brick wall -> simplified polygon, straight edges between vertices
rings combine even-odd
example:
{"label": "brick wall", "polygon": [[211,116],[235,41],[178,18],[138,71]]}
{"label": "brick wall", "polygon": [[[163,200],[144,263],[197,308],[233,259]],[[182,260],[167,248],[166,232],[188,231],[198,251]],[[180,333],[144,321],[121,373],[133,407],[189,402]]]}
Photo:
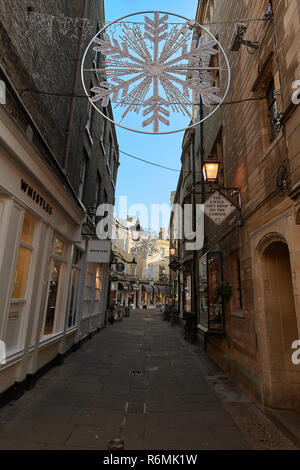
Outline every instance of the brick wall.
{"label": "brick wall", "polygon": [[[79,57],[80,63],[85,49],[91,38],[104,23],[104,0],[91,0],[87,1],[86,22],[82,23],[84,0],[50,0],[46,2],[39,0],[13,0],[0,3],[0,61],[18,92],[59,163],[63,168],[65,160],[65,152],[76,62],[81,27],[83,27],[83,37]],[[85,148],[90,159],[88,178],[84,200],[85,206],[94,205],[97,168],[103,180],[102,199],[106,190],[110,202],[114,201],[114,188],[105,161],[108,147],[103,149],[95,139],[92,147],[85,131],[87,119],[88,102],[85,96],[79,76],[76,92],[70,143],[66,172],[67,176],[76,192],[78,191],[83,154]],[[91,133],[98,135],[103,123],[103,118],[98,115],[94,117]],[[114,129],[108,123],[107,132],[113,133],[113,142],[117,147],[117,139]],[[90,81],[95,85],[95,74],[91,73]],[[92,64],[93,57],[91,53],[86,60]]]}

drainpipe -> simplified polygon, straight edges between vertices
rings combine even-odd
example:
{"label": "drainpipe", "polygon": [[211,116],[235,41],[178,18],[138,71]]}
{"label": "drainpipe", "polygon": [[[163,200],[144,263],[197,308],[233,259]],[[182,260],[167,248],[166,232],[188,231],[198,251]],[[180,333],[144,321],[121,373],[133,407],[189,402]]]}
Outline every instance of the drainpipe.
{"label": "drainpipe", "polygon": [[[202,171],[204,159],[204,126],[202,121],[200,125],[200,188],[201,196],[200,203],[203,204],[205,203],[205,195],[204,188],[205,190],[204,180],[204,176]],[[199,109],[199,114],[200,120],[201,122],[203,118],[203,104],[202,99],[200,96]],[[207,335],[208,334],[204,333],[204,351],[207,352]],[[205,245],[206,235],[205,228],[206,226],[205,221],[205,217],[204,215],[203,220],[204,228],[203,226],[204,240],[204,247]]]}
{"label": "drainpipe", "polygon": [[[194,248],[193,255],[193,307],[193,311],[197,314],[197,281],[196,283],[197,275],[197,253]],[[195,150],[195,132],[193,132],[192,137],[192,175],[193,187],[195,186],[196,180],[196,173]],[[192,230],[195,234],[197,228],[196,225],[196,196],[194,192],[192,193],[193,221],[192,226],[193,226]]]}
{"label": "drainpipe", "polygon": [[[201,194],[200,199],[200,203],[203,204],[205,203],[205,196],[204,187],[205,189],[204,180],[204,176],[202,171],[204,159],[204,125],[202,121],[204,116],[203,115],[203,103],[201,95],[199,97],[199,109],[200,131],[200,144],[199,142],[200,148],[200,192]],[[207,336],[205,332],[204,337],[204,350],[206,353],[207,349]],[[205,217],[203,217],[203,221],[204,227],[203,226],[204,240],[204,245],[205,243]],[[197,41],[197,45],[199,45],[199,41],[200,37],[198,35]]]}
{"label": "drainpipe", "polygon": [[[73,83],[73,87],[71,96],[72,96],[70,108],[68,124],[66,142],[64,157],[63,169],[66,173],[67,167],[71,140],[73,121],[75,106],[76,93],[78,84],[79,72],[80,67],[81,49],[82,44],[83,40],[83,36],[84,24],[82,23],[80,27],[80,34],[78,44],[77,53],[76,64]],[[84,0],[82,16],[82,22],[85,19],[87,10],[87,4],[88,0]]]}

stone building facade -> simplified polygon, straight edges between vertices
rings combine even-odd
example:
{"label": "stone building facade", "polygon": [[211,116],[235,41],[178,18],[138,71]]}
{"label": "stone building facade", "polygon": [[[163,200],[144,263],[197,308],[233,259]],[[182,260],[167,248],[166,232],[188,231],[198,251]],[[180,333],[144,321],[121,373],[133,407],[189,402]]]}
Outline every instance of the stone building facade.
{"label": "stone building facade", "polygon": [[[204,243],[203,249],[190,255],[190,267],[172,277],[175,298],[186,310],[187,272],[191,273],[191,303],[188,307],[197,312],[199,334],[204,340],[208,354],[226,371],[255,399],[267,406],[300,409],[300,366],[292,362],[293,343],[300,338],[300,252],[299,198],[300,182],[300,114],[299,99],[300,57],[299,53],[300,35],[300,3],[296,0],[252,1],[248,2],[201,0],[198,5],[196,21],[205,25],[216,36],[228,55],[232,74],[231,88],[225,102],[217,113],[192,131],[186,133],[183,145],[182,170],[174,201],[182,204],[189,199],[193,203],[204,203],[218,187],[202,183],[202,163],[212,157],[220,161],[219,183],[225,188],[237,188],[241,196],[241,213],[237,210],[219,226],[205,216]],[[244,39],[257,42],[259,47],[255,49],[242,44],[237,51],[230,51],[229,47],[235,25],[233,19],[244,19],[247,29]],[[232,295],[218,303],[215,296],[216,286],[226,282],[232,287]],[[183,243],[177,242],[177,256],[186,267],[187,261]],[[198,183],[196,194],[189,191],[193,178],[193,153]],[[237,204],[236,193],[224,189],[223,193],[230,201]],[[195,108],[195,119],[199,119],[202,106]],[[222,76],[216,76],[216,82],[222,82]],[[226,64],[220,60],[221,68]]]}
{"label": "stone building facade", "polygon": [[[104,4],[102,0],[66,2],[62,0],[45,2],[39,0],[27,1],[14,0],[0,4],[0,79],[6,98],[0,106],[0,156],[1,160],[0,187],[0,280],[1,290],[0,337],[6,347],[6,359],[0,370],[1,401],[13,391],[18,394],[36,375],[51,363],[61,359],[68,350],[103,326],[109,280],[109,262],[90,262],[87,258],[89,240],[95,239],[96,209],[100,203],[114,203],[119,158],[116,132],[112,125],[95,112],[84,95],[80,78],[80,64],[87,44],[104,23]],[[88,58],[92,67],[100,64],[101,57],[91,52]],[[90,86],[98,84],[99,77],[96,72],[90,72]],[[105,111],[112,118],[112,110],[109,106]]]}

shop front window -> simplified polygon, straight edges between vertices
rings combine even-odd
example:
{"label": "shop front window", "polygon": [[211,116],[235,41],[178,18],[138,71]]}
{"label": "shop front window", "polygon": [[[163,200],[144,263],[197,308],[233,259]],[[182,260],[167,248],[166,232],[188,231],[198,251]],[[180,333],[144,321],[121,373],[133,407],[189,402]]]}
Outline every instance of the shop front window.
{"label": "shop front window", "polygon": [[12,299],[24,299],[25,297],[29,270],[31,255],[31,250],[24,247],[20,245],[18,256],[15,274],[14,282],[13,286]]}
{"label": "shop front window", "polygon": [[59,323],[61,311],[61,297],[65,262],[65,243],[56,237],[54,237],[52,249],[52,253],[50,267],[50,274],[48,292],[48,297],[44,330],[44,336],[51,335],[61,328]]}
{"label": "shop front window", "polygon": [[92,304],[93,296],[93,291],[95,272],[95,265],[92,263],[88,263],[86,273],[85,287],[84,296],[83,311],[83,315],[90,315],[91,313]]}
{"label": "shop front window", "polygon": [[209,316],[209,330],[224,330],[224,321],[223,302],[223,298],[216,298],[216,289],[218,285],[222,282],[221,263],[221,253],[210,253],[207,258],[208,285],[208,294]]}
{"label": "shop front window", "polygon": [[99,265],[96,270],[95,289],[95,294],[94,309],[94,313],[99,313],[100,309],[100,302],[102,285],[101,276],[101,270]]}
{"label": "shop front window", "polygon": [[191,312],[191,307],[192,307],[191,303],[192,295],[191,288],[192,290],[191,279],[191,275],[188,275],[186,278],[185,297],[185,311],[187,312]]}
{"label": "shop front window", "polygon": [[46,335],[52,334],[53,332],[55,316],[55,312],[57,304],[58,292],[62,263],[53,260],[51,268],[50,280],[49,285],[48,302],[47,309],[45,326],[44,333]]}
{"label": "shop front window", "polygon": [[62,256],[64,251],[64,242],[58,238],[55,238],[54,247],[54,253],[59,256]]}
{"label": "shop front window", "polygon": [[210,330],[224,330],[224,311],[223,298],[216,298],[216,289],[222,282],[221,253],[210,253],[202,258],[199,262],[199,288],[198,290],[199,296],[200,314],[199,323]]}
{"label": "shop front window", "polygon": [[33,248],[34,238],[35,220],[26,214],[25,214],[23,222],[15,270],[11,296],[10,299],[8,317],[6,327],[5,338],[6,348],[8,352],[21,347],[21,338],[25,323],[26,307],[28,299],[28,285],[30,278],[30,273]]}
{"label": "shop front window", "polygon": [[199,300],[200,312],[199,323],[203,326],[208,327],[208,289],[207,266],[207,258],[206,256],[200,260],[199,265]]}
{"label": "shop front window", "polygon": [[26,290],[28,278],[29,269],[30,265],[31,253],[33,249],[33,238],[35,223],[33,219],[26,215],[25,214],[24,218],[19,249],[14,280],[13,287],[12,295],[12,299],[24,299],[26,294]]}
{"label": "shop front window", "polygon": [[77,302],[78,288],[81,268],[80,265],[80,261],[82,256],[82,252],[76,247],[73,247],[72,262],[72,273],[71,277],[70,296],[69,302],[68,321],[68,329],[76,325],[77,319]]}
{"label": "shop front window", "polygon": [[33,242],[34,230],[35,226],[35,222],[32,218],[25,214],[24,218],[22,230],[21,239],[21,243],[27,244],[31,246],[32,246]]}

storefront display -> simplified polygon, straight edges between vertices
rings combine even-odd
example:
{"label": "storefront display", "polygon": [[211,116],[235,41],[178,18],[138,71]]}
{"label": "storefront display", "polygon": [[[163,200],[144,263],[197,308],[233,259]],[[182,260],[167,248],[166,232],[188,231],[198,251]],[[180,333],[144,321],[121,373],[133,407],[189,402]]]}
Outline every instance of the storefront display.
{"label": "storefront display", "polygon": [[53,250],[50,265],[50,276],[48,292],[48,299],[44,331],[45,336],[52,334],[60,330],[62,326],[60,321],[62,304],[61,304],[65,269],[66,263],[66,253],[67,249],[65,244],[62,240],[55,236],[54,235],[53,246]]}
{"label": "storefront display", "polygon": [[188,275],[186,278],[185,297],[185,311],[187,312],[191,312],[191,308],[192,304],[191,305],[192,295],[192,290],[191,275]]}
{"label": "storefront display", "polygon": [[209,253],[199,261],[199,288],[198,292],[199,296],[200,313],[199,324],[211,330],[224,330],[224,307],[223,300],[219,298],[216,298],[216,288],[222,281],[222,276],[221,253],[218,252],[214,253]]}
{"label": "storefront display", "polygon": [[75,246],[73,246],[72,263],[72,267],[71,282],[70,291],[69,308],[68,323],[67,327],[70,328],[74,327],[78,321],[78,304],[79,284],[81,271],[82,251]]}
{"label": "storefront display", "polygon": [[9,305],[9,311],[6,328],[5,339],[7,351],[9,353],[23,346],[24,341],[21,337],[21,333],[22,325],[24,325],[26,312],[26,304],[30,295],[28,291],[28,283],[30,272],[33,249],[34,240],[35,220],[25,213],[23,222],[15,271],[11,297]]}
{"label": "storefront display", "polygon": [[199,292],[198,290],[199,296],[199,324],[205,327],[208,328],[208,288],[207,265],[207,255],[199,261]]}

